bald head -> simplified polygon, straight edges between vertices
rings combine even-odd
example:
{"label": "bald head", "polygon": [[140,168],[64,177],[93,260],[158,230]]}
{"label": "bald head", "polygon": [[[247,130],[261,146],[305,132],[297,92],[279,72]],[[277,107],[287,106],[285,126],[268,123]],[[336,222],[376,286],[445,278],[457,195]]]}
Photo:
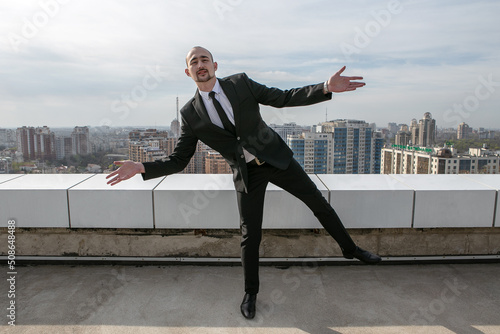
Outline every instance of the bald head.
{"label": "bald head", "polygon": [[203,47],[199,46],[194,46],[188,53],[186,57],[186,65],[190,64],[189,63],[189,62],[195,53],[199,53],[199,51],[202,51],[202,53],[205,53],[209,55],[210,57],[210,59],[213,63],[213,57],[210,51],[207,49]]}

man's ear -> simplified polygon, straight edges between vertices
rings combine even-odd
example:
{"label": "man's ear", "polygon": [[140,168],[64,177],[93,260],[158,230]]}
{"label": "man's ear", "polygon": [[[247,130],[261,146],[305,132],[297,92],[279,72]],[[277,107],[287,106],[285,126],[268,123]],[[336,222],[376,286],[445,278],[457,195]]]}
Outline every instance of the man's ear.
{"label": "man's ear", "polygon": [[217,62],[214,62],[214,71],[217,71],[218,67],[218,66]]}
{"label": "man's ear", "polygon": [[185,73],[188,77],[192,77],[191,76],[188,69],[185,69]]}

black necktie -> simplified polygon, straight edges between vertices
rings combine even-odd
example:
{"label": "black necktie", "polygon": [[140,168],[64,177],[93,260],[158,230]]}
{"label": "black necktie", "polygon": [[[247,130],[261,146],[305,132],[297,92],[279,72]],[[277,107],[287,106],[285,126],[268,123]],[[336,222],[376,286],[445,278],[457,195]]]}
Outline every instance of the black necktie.
{"label": "black necktie", "polygon": [[210,98],[211,98],[215,108],[222,122],[225,129],[230,132],[234,135],[236,134],[235,127],[230,121],[226,113],[219,102],[215,97],[215,93],[216,92],[212,91],[209,94]]}

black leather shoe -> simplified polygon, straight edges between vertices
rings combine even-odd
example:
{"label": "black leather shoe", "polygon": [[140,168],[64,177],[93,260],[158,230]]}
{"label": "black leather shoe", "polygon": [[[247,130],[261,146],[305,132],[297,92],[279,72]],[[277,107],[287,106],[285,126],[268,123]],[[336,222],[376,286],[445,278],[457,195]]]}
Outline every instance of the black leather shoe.
{"label": "black leather shoe", "polygon": [[255,317],[256,307],[256,294],[250,294],[246,293],[242,302],[240,309],[243,316],[248,319],[252,319]]}
{"label": "black leather shoe", "polygon": [[356,246],[354,253],[347,253],[343,251],[343,256],[348,259],[352,259],[355,258],[367,264],[376,264],[380,262],[382,260],[381,257],[368,251],[364,250],[359,247]]}

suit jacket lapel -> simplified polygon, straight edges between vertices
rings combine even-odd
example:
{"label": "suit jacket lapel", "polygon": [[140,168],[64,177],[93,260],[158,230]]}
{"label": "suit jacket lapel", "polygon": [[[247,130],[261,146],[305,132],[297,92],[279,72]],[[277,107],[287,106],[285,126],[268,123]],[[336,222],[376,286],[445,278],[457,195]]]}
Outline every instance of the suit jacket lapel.
{"label": "suit jacket lapel", "polygon": [[239,128],[241,122],[240,121],[240,113],[238,99],[237,94],[234,87],[231,82],[222,80],[218,80],[225,94],[229,100],[232,106],[235,123],[236,133],[238,134],[240,133]]}
{"label": "suit jacket lapel", "polygon": [[193,106],[196,112],[201,119],[211,127],[214,131],[218,131],[220,133],[229,134],[229,132],[212,123],[208,115],[208,113],[205,106],[201,96],[198,90],[197,89],[195,96],[193,104]]}

